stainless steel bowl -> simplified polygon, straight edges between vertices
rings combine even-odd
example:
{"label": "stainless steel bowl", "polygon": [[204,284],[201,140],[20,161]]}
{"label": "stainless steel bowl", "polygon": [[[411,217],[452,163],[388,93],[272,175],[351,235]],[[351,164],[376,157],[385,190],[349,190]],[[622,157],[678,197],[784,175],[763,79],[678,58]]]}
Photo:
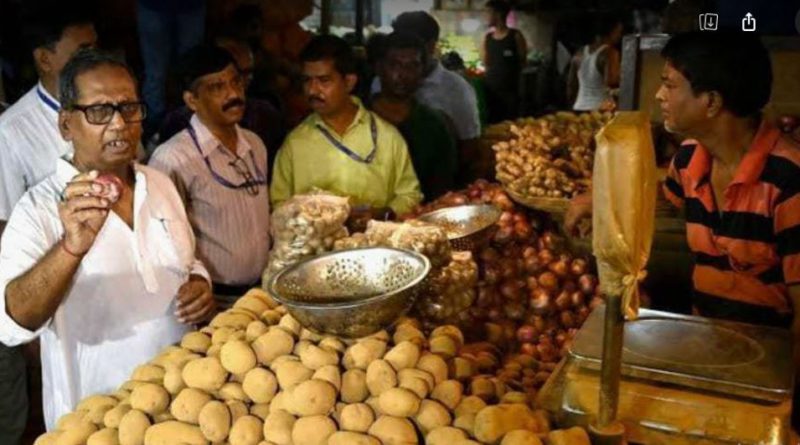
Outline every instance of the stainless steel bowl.
{"label": "stainless steel bowl", "polygon": [[466,205],[446,208],[418,216],[418,220],[440,226],[444,229],[453,248],[457,250],[468,250],[475,251],[485,246],[491,240],[502,212],[499,208],[486,204]]}
{"label": "stainless steel bowl", "polygon": [[327,253],[305,260],[288,267],[273,276],[268,283],[268,290],[273,297],[287,308],[288,312],[305,327],[316,332],[354,338],[366,336],[385,328],[411,308],[418,293],[420,286],[430,270],[430,262],[425,256],[411,251],[380,247],[370,247]]}

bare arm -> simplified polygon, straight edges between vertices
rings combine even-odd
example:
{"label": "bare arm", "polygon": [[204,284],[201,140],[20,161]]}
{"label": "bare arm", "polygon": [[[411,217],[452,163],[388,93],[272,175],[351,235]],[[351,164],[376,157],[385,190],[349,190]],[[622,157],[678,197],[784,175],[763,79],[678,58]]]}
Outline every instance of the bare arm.
{"label": "bare arm", "polygon": [[567,80],[567,101],[570,108],[576,100],[579,88],[578,72],[581,61],[580,55],[576,54],[571,60],[570,62]]}
{"label": "bare arm", "polygon": [[605,75],[605,83],[607,87],[612,89],[618,87],[620,82],[620,53],[614,48],[609,48],[605,53],[606,55],[604,77]]}
{"label": "bare arm", "polygon": [[60,203],[58,208],[59,216],[64,227],[64,237],[30,269],[18,277],[10,281],[5,292],[6,309],[10,317],[19,325],[29,330],[37,330],[53,316],[58,308],[83,257],[93,245],[97,233],[102,226],[108,214],[110,202],[94,195],[102,190],[102,186],[92,183],[97,173],[80,175],[70,182],[64,192],[66,200]]}

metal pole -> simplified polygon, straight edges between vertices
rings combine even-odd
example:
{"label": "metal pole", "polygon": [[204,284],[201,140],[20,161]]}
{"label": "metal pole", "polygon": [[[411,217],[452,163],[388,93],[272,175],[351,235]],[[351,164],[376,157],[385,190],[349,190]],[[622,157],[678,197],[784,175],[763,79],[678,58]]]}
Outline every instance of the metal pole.
{"label": "metal pole", "polygon": [[355,31],[356,41],[357,45],[363,45],[364,41],[364,6],[365,0],[356,0],[355,4],[356,8],[355,15]]}
{"label": "metal pole", "polygon": [[331,6],[332,0],[321,0],[320,12],[321,16],[320,21],[320,34],[329,34],[332,21],[332,10]]}
{"label": "metal pole", "polygon": [[622,297],[618,295],[607,296],[605,311],[605,318],[602,359],[598,415],[597,424],[590,427],[590,432],[593,437],[593,444],[602,445],[622,444],[624,432],[622,424],[616,421],[616,416],[618,407],[621,372],[622,352],[624,336],[624,319],[622,309]]}

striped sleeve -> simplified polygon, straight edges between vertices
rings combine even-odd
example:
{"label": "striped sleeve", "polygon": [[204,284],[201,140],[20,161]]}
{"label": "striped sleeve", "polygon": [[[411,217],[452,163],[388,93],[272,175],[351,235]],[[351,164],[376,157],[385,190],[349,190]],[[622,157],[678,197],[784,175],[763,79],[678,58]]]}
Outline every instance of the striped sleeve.
{"label": "striped sleeve", "polygon": [[681,170],[686,168],[694,151],[694,146],[681,148],[672,159],[663,188],[665,197],[677,207],[680,208],[684,207],[685,196],[682,184],[681,174]]}
{"label": "striped sleeve", "polygon": [[789,162],[782,163],[787,169],[784,176],[787,180],[783,185],[781,192],[777,198],[774,210],[774,226],[777,248],[777,252],[781,259],[785,281],[789,285],[800,284],[800,184],[797,179],[800,175],[800,165]]}

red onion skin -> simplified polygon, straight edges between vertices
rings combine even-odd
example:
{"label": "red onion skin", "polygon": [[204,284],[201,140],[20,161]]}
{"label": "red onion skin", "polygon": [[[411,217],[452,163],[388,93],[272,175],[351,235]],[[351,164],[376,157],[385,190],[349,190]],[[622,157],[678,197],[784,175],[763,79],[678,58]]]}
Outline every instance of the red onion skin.
{"label": "red onion skin", "polygon": [[523,325],[517,329],[517,340],[521,343],[528,343],[533,342],[536,338],[538,334],[534,326],[528,325]]}
{"label": "red onion skin", "polygon": [[549,291],[555,291],[558,287],[558,278],[551,272],[544,272],[539,276],[537,280],[540,286],[541,287]]}
{"label": "red onion skin", "polygon": [[590,296],[594,294],[596,290],[597,285],[597,281],[594,275],[588,274],[584,274],[579,277],[578,281],[578,285],[580,289],[586,296]]}

